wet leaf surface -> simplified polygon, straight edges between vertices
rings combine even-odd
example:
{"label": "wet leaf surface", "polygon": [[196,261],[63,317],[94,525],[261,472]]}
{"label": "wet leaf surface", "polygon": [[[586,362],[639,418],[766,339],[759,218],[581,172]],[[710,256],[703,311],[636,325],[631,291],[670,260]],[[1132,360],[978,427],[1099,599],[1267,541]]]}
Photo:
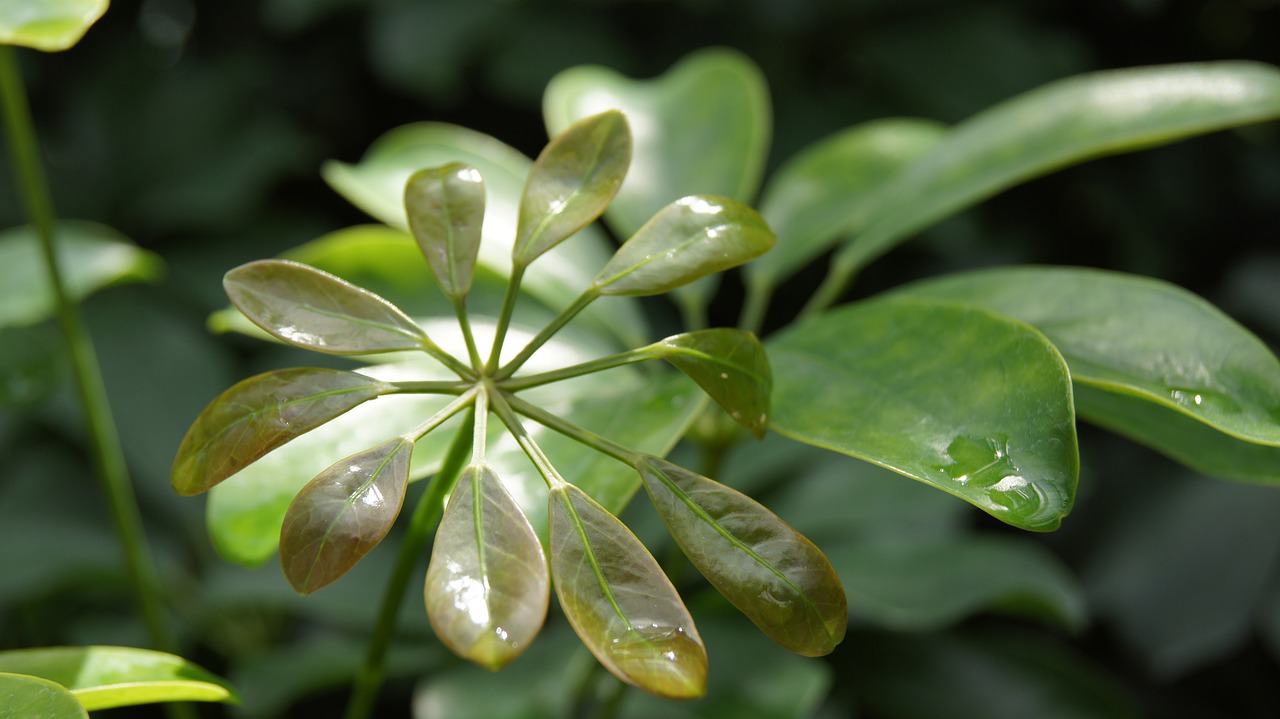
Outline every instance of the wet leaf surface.
{"label": "wet leaf surface", "polygon": [[672,336],[658,343],[662,357],[693,379],[736,421],[760,439],[767,431],[769,404],[772,387],[772,376],[765,350],[753,333],[730,328],[716,328]]}

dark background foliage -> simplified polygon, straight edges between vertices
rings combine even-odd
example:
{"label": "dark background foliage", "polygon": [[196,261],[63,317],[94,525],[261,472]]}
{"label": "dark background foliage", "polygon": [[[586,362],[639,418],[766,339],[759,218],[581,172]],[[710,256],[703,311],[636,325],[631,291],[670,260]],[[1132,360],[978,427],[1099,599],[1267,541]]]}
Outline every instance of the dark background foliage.
{"label": "dark background foliage", "polygon": [[[247,373],[282,362],[283,351],[206,333],[205,316],[225,304],[218,279],[225,270],[367,219],[322,184],[317,168],[327,157],[355,162],[377,135],[418,120],[448,121],[480,129],[533,156],[546,140],[538,101],[549,77],[572,65],[598,62],[639,78],[659,74],[688,52],[709,45],[734,46],[759,62],[771,86],[776,127],[770,167],[826,134],[866,119],[916,115],[955,123],[1011,95],[1073,73],[1135,65],[1234,58],[1280,63],[1280,3],[1273,0],[1017,0],[984,2],[940,0],[268,0],[258,3],[181,0],[118,0],[78,46],[64,54],[21,54],[60,216],[104,221],[165,258],[169,269],[161,284],[110,289],[86,305],[146,518],[191,656],[234,678],[292,686],[296,716],[321,716],[337,704],[361,636],[335,638],[334,629],[361,629],[377,600],[355,577],[314,598],[292,599],[273,566],[255,573],[223,566],[203,531],[202,502],[173,497],[166,476],[182,432],[206,401]],[[1111,436],[1082,427],[1084,458],[1078,507],[1059,534],[1033,538],[1062,556],[1081,578],[1094,622],[1075,637],[1017,626],[1016,642],[1067,644],[1156,717],[1280,717],[1280,572],[1280,493],[1205,479]],[[980,265],[1044,262],[1111,268],[1168,279],[1208,297],[1274,346],[1280,335],[1280,128],[1274,123],[1081,166],[1026,184],[939,226],[871,267],[854,292],[864,295],[908,279]],[[49,367],[46,396],[0,408],[0,647],[79,643],[143,644],[91,474],[82,457],[80,425],[65,378]],[[898,634],[860,626],[833,659],[837,681],[824,711],[833,716],[928,716],[910,702],[912,680],[967,706],[966,688],[1006,685],[1015,707],[1023,664],[993,665],[977,651],[1005,621],[980,616],[944,633]],[[388,711],[403,716],[411,679],[444,662],[412,604]],[[16,192],[7,176],[0,180],[0,227],[22,224]],[[47,333],[38,328],[4,341],[39,342]],[[808,288],[819,275],[807,272],[793,286]]]}

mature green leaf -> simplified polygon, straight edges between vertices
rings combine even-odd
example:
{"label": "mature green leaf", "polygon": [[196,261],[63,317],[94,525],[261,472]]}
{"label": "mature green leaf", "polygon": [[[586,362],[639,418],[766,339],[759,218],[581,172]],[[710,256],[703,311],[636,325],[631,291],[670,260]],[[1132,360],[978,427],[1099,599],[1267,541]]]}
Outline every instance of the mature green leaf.
{"label": "mature green leaf", "polygon": [[398,515],[405,496],[413,443],[403,437],[397,437],[379,445],[341,460],[320,474],[300,491],[285,515],[280,537],[281,562],[286,576],[299,593],[306,594],[321,588],[340,577],[383,539]]}
{"label": "mature green leaf", "polygon": [[551,582],[541,543],[523,512],[491,468],[485,465],[472,465],[464,470],[449,501],[438,528],[428,568],[424,593],[428,617],[441,641],[459,655],[495,672],[521,654],[538,634],[546,617]]}
{"label": "mature green leaf", "polygon": [[622,680],[654,694],[670,698],[697,698],[706,691],[707,654],[693,621],[678,594],[651,555],[627,527],[577,487],[562,484],[549,492],[551,570],[562,609],[584,644],[609,671]]}
{"label": "mature green leaf", "polygon": [[228,271],[224,279],[224,287],[232,302],[256,325],[282,341],[316,351],[337,354],[362,354],[419,349],[428,341],[425,331],[399,309],[382,298],[323,271],[295,262],[284,260],[257,260]]}
{"label": "mature green leaf", "polygon": [[[0,652],[0,671],[20,671],[54,682],[68,689],[83,707],[90,711],[159,702],[194,701],[239,702],[235,692],[228,683],[181,657],[157,651],[125,647],[98,646],[25,649]],[[52,717],[52,714],[35,713],[16,716]],[[0,707],[8,707],[9,703],[0,701]]]}
{"label": "mature green leaf", "polygon": [[597,276],[594,286],[601,294],[635,296],[660,294],[708,275],[745,263],[769,250],[776,240],[769,227],[753,209],[741,203],[722,197],[696,195],[680,199],[665,207],[623,244]]}
{"label": "mature green leaf", "polygon": [[404,201],[409,226],[443,292],[449,297],[464,297],[470,289],[481,240],[484,215],[485,187],[479,171],[469,165],[455,162],[436,168],[420,170],[412,175],[406,183]]}
{"label": "mature green leaf", "polygon": [[725,597],[751,619],[769,637],[790,650],[810,657],[829,654],[844,637],[848,616],[844,588],[827,558],[814,544],[759,503],[737,491],[657,457],[646,456],[635,465],[666,526],[690,560]]}
{"label": "mature green leaf", "polygon": [[[1066,359],[1074,382],[1098,391],[1084,395],[1100,401],[1080,405],[1082,413],[1098,417],[1100,423],[1194,462],[1209,474],[1254,475],[1280,455],[1280,361],[1264,343],[1212,305],[1188,291],[1155,279],[1082,268],[1027,267],[970,272],[911,285],[904,292],[973,303],[1027,322],[1046,334]],[[1219,439],[1179,421],[1162,428],[1156,418],[1169,417],[1169,412],[1144,411],[1131,399],[1140,399],[1191,418],[1243,442]],[[1221,448],[1211,456],[1198,456],[1201,444]],[[1232,451],[1247,442],[1271,446],[1267,448],[1242,448],[1238,457]],[[1129,399],[1100,397],[1098,392],[1125,395]],[[1257,479],[1280,480],[1280,474]]]}
{"label": "mature green leaf", "polygon": [[842,238],[857,233],[865,226],[875,202],[876,192],[889,183],[902,168],[936,146],[946,134],[946,126],[934,121],[910,118],[871,121],[851,127],[818,141],[792,158],[772,176],[760,200],[759,209],[779,238],[778,246],[745,268],[750,285],[771,288],[825,251]]}
{"label": "mature green leaf", "polygon": [[[141,249],[115,230],[95,223],[63,220],[55,226],[55,242],[60,269],[67,294],[74,300],[80,300],[103,288],[120,283],[155,280],[163,270],[163,263],[157,255]],[[33,325],[55,315],[56,299],[50,282],[39,237],[33,228],[27,226],[0,232],[0,327]]]}
{"label": "mature green leaf", "polygon": [[293,368],[264,373],[240,382],[224,392],[204,409],[187,432],[175,458],[171,481],[178,494],[190,495],[204,492],[274,449],[367,401],[395,389],[391,385],[357,373],[317,368]]}
{"label": "mature green leaf", "polygon": [[772,381],[768,358],[760,342],[753,333],[731,328],[716,328],[680,334],[664,339],[655,345],[661,356],[697,382],[732,418],[762,440],[766,432]]}
{"label": "mature green leaf", "polygon": [[772,428],[795,439],[870,461],[961,497],[1010,524],[1032,530],[1053,530],[1071,507],[1079,468],[1070,382],[1065,363],[1050,343],[1031,327],[980,308],[920,298],[896,297],[858,303],[800,324],[770,339],[767,345],[776,377]]}
{"label": "mature green leaf", "polygon": [[86,710],[69,690],[59,684],[37,677],[16,673],[0,672],[0,719],[29,719],[36,717],[43,719],[89,719]]}
{"label": "mature green leaf", "polygon": [[0,0],[0,43],[28,47],[48,52],[65,50],[75,45],[87,31],[107,10],[110,0]]}
{"label": "mature green leaf", "polygon": [[937,147],[904,170],[885,189],[864,231],[835,257],[836,269],[847,274],[854,272],[916,232],[1016,184],[1087,159],[1142,149],[1205,133],[1280,117],[1280,69],[1250,62],[1217,62],[1149,67],[1087,74],[1056,81],[994,106],[957,126]]}
{"label": "mature green leaf", "polygon": [[513,264],[523,267],[599,217],[613,199],[622,183],[631,159],[631,133],[625,117],[618,111],[611,110],[580,120],[554,137],[537,158],[529,175],[520,204],[518,229],[513,249]]}

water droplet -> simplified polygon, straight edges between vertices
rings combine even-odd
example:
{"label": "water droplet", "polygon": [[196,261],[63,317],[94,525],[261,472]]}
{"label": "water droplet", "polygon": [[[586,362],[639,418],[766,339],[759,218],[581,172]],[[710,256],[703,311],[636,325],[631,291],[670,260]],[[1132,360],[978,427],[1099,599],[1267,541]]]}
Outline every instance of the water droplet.
{"label": "water droplet", "polygon": [[1031,515],[1046,504],[1048,500],[1042,487],[1022,473],[1010,454],[1008,436],[1003,434],[982,437],[959,437],[948,446],[947,452],[952,461],[940,469],[942,474],[965,488],[964,495],[977,499],[991,510],[1015,512],[1020,515]]}
{"label": "water droplet", "polygon": [[1170,399],[1177,404],[1190,410],[1210,410],[1230,414],[1238,414],[1243,411],[1239,404],[1232,399],[1223,394],[1201,388],[1179,387],[1169,387],[1168,390]]}

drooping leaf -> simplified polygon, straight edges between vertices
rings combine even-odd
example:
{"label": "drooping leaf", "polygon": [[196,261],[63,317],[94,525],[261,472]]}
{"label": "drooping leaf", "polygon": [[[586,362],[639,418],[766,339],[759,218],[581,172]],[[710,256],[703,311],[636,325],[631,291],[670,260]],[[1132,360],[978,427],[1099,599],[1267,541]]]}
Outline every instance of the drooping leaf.
{"label": "drooping leaf", "polygon": [[562,484],[549,492],[551,570],[561,607],[580,638],[601,664],[621,680],[659,696],[671,698],[697,698],[705,692],[707,661],[704,645],[683,602],[655,560],[624,524],[576,487]]}
{"label": "drooping leaf", "polygon": [[224,279],[224,287],[232,302],[256,325],[282,341],[316,351],[337,354],[362,354],[419,349],[428,341],[425,331],[400,310],[382,298],[323,271],[295,262],[284,260],[257,260],[228,271]]}
{"label": "drooping leaf", "polygon": [[766,635],[788,649],[809,657],[829,654],[844,637],[848,616],[844,588],[826,556],[809,540],[757,502],[735,490],[662,459],[648,455],[635,465],[665,524],[688,558],[726,598],[748,616]]}
{"label": "drooping leaf", "polygon": [[1152,147],[1192,136],[1280,117],[1280,68],[1249,62],[1217,62],[1140,68],[1080,75],[1051,83],[997,105],[958,125],[936,148],[905,169],[885,189],[864,231],[835,256],[836,270],[851,274],[916,232],[1016,184],[1087,159]]}
{"label": "drooping leaf", "polygon": [[171,478],[174,489],[180,494],[191,495],[205,491],[276,448],[369,400],[392,390],[394,386],[357,373],[317,368],[293,368],[264,373],[237,383],[209,404],[191,426],[177,452]]}
{"label": "drooping leaf", "polygon": [[623,244],[596,277],[595,286],[603,295],[643,296],[663,293],[708,275],[745,263],[769,250],[774,245],[774,235],[762,218],[751,207],[727,198],[712,196],[689,196],[676,201],[665,207]]}
{"label": "drooping leaf", "polygon": [[537,158],[530,173],[521,199],[516,239],[513,248],[513,262],[522,268],[600,216],[619,190],[631,159],[631,133],[625,117],[615,109],[580,120],[556,135]]}
{"label": "drooping leaf", "polygon": [[89,719],[86,710],[69,690],[59,684],[38,677],[17,673],[0,672],[0,719],[28,719],[35,716],[44,719]]}
{"label": "drooping leaf", "polygon": [[757,337],[749,332],[728,328],[717,328],[674,335],[656,344],[661,356],[693,379],[737,422],[749,430],[758,438],[764,438],[767,427],[772,378],[767,356]]}
{"label": "drooping leaf", "polygon": [[397,437],[379,445],[341,460],[316,477],[299,492],[285,515],[280,537],[281,562],[286,576],[297,592],[305,594],[312,592],[339,578],[384,538],[398,515],[405,496],[413,443],[403,437]]}
{"label": "drooping leaf", "polygon": [[[81,300],[102,288],[121,283],[155,280],[164,268],[159,256],[140,248],[115,230],[95,223],[76,221],[61,221],[55,227],[55,244],[65,289],[72,300]],[[56,312],[56,300],[48,275],[40,240],[34,229],[28,226],[0,232],[0,327],[33,325],[53,316]]]}
{"label": "drooping leaf", "polygon": [[458,481],[437,530],[424,591],[428,616],[439,638],[455,653],[493,671],[512,661],[526,649],[542,627],[548,607],[550,580],[542,545],[529,522],[493,470],[483,464],[466,467]]}
{"label": "drooping leaf", "polygon": [[[24,672],[58,684],[67,689],[87,711],[161,702],[204,701],[239,703],[234,689],[225,681],[181,657],[152,650],[110,646],[79,646],[13,650],[0,652],[0,671]],[[0,701],[0,716],[5,716],[4,709],[11,706],[8,702]],[[38,713],[14,716],[52,717],[57,715]]]}
{"label": "drooping leaf", "polygon": [[775,379],[772,428],[793,439],[865,459],[963,498],[1006,522],[1031,530],[1053,530],[1071,508],[1079,468],[1070,380],[1065,363],[1050,343],[1031,327],[980,308],[920,298],[896,297],[857,303],[792,327],[767,342]]}
{"label": "drooping leaf", "polygon": [[1,0],[0,5],[0,43],[27,47],[49,52],[66,50],[75,45],[108,8],[109,0]]}
{"label": "drooping leaf", "polygon": [[464,297],[470,289],[481,240],[484,215],[485,187],[479,171],[471,166],[455,162],[436,168],[420,170],[410,177],[405,188],[405,208],[409,226],[443,292],[449,297]]}

